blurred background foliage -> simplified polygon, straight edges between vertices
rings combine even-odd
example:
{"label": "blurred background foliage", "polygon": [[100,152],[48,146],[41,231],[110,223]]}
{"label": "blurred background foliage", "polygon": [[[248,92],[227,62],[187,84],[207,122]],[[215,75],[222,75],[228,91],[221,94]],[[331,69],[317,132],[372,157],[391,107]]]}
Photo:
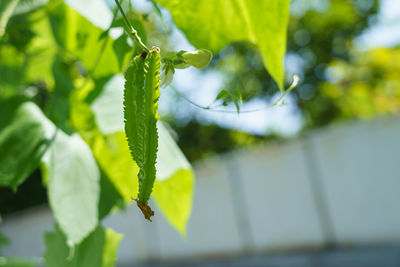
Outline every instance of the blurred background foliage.
{"label": "blurred background foliage", "polygon": [[[293,0],[291,4],[291,16],[289,25],[286,64],[286,83],[290,84],[293,74],[298,74],[302,81],[291,94],[294,104],[304,123],[299,132],[346,119],[367,118],[400,112],[400,48],[377,48],[360,52],[354,45],[354,39],[375,23],[379,8],[379,0],[333,0],[319,1]],[[6,98],[18,93],[33,99],[51,120],[67,132],[71,130],[68,100],[74,87],[92,85],[95,89],[84,99],[88,104],[101,92],[101,88],[113,73],[120,71],[132,54],[131,43],[125,34],[115,40],[104,36],[99,39],[100,31],[87,25],[75,25],[79,38],[71,42],[71,28],[59,23],[59,16],[74,16],[67,13],[61,14],[56,7],[57,1],[47,6],[47,10],[34,8],[44,1],[23,0],[16,8],[17,15],[12,17],[0,42],[0,97]],[[246,42],[238,42],[230,45],[215,56],[210,66],[201,72],[205,75],[215,73],[221,75],[223,83],[221,88],[233,92],[240,90],[244,104],[256,100],[268,103],[280,91],[265,69],[260,53],[255,46]],[[211,155],[257,144],[267,141],[287,138],[279,132],[269,131],[262,135],[257,135],[227,128],[217,124],[198,119],[195,108],[190,112],[186,112],[184,119],[173,112],[164,115],[164,120],[168,121],[176,134],[178,144],[191,162]],[[148,12],[137,11],[130,4],[124,3],[129,17],[144,40],[162,46],[165,51],[174,49],[174,42],[171,31],[159,17],[155,18]],[[46,201],[45,191],[41,185],[40,171],[32,173],[33,179],[29,179],[15,194],[8,188],[0,188],[0,212],[4,214]],[[188,101],[177,95],[173,101],[177,107]],[[112,27],[122,26],[122,20],[118,16]],[[97,59],[98,49],[104,49],[102,57]],[[81,42],[94,44],[82,47]],[[63,32],[53,30],[64,26]],[[44,20],[43,16],[49,16],[50,20]],[[118,51],[117,58],[113,55],[114,51]],[[108,64],[97,64],[103,60]],[[32,9],[26,14],[27,7]],[[87,69],[83,66],[92,66]]]}
{"label": "blurred background foliage", "polygon": [[[294,100],[292,103],[304,122],[299,132],[347,119],[364,119],[382,115],[400,113],[399,96],[400,92],[399,81],[399,48],[376,48],[361,52],[354,44],[354,40],[364,32],[376,24],[381,1],[375,0],[368,1],[344,0],[316,1],[292,0],[291,5],[291,16],[289,24],[286,63],[286,80],[289,85],[294,73],[301,77],[299,85],[291,94]],[[234,43],[215,56],[211,66],[204,72],[218,72],[222,75],[224,82],[222,89],[227,89],[231,91],[240,90],[244,104],[257,99],[267,103],[280,91],[266,71],[256,47],[248,43]],[[259,137],[241,132],[239,139],[237,132],[219,127],[215,124],[204,124],[204,120],[198,120],[195,112],[190,114],[191,118],[186,118],[187,124],[182,125],[181,121],[171,118],[170,122],[181,137],[178,142],[190,160],[196,160],[204,156],[254,144],[263,140],[281,139],[285,136],[275,130]],[[202,136],[209,136],[211,141],[204,142],[198,137],[200,132]]]}

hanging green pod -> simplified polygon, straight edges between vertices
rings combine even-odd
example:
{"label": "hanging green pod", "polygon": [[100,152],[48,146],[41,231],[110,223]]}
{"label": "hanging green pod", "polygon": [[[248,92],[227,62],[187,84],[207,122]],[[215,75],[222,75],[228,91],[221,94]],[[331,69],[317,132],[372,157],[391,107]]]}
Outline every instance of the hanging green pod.
{"label": "hanging green pod", "polygon": [[136,201],[138,206],[144,214],[145,218],[151,221],[150,217],[154,215],[148,203],[156,176],[156,167],[155,169],[158,145],[158,136],[156,124],[158,118],[158,110],[159,88],[160,80],[159,76],[160,70],[160,49],[154,46],[148,54],[144,52],[140,56],[135,57],[125,74],[124,101],[124,113],[125,131],[132,157],[140,169],[138,174],[139,184],[139,192]]}

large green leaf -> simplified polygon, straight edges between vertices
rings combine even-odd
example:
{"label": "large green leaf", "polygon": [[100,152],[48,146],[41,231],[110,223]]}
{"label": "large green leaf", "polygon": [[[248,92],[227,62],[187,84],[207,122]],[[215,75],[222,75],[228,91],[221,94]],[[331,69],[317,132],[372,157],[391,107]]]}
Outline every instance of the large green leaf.
{"label": "large green leaf", "polygon": [[14,98],[13,99],[0,101],[0,186],[9,186],[16,190],[19,185],[25,180],[38,165],[42,156],[50,144],[55,129],[51,122],[46,118],[38,107],[32,102],[24,102],[20,99]]}
{"label": "large green leaf", "polygon": [[46,234],[45,239],[47,250],[45,256],[46,267],[111,267],[115,266],[117,255],[117,250],[122,237],[123,236],[109,229],[105,229],[99,226],[88,237],[84,239],[82,243],[73,248],[67,246],[67,241],[61,230],[57,226],[55,232]]}
{"label": "large green leaf", "polygon": [[95,160],[90,149],[80,136],[76,135],[69,136],[59,130],[54,142],[43,157],[43,172],[48,184],[48,198],[56,220],[67,237],[70,245],[74,245],[80,243],[88,234],[94,230],[98,222],[98,209],[100,189],[100,173]]}
{"label": "large green leaf", "polygon": [[124,200],[122,196],[117,189],[107,174],[100,168],[101,172],[100,185],[100,197],[99,201],[98,210],[99,220],[101,220],[109,214],[116,205],[122,209],[124,208]]}
{"label": "large green leaf", "polygon": [[215,53],[222,49],[229,43],[237,41],[249,41],[257,45],[261,52],[264,63],[268,71],[275,80],[281,89],[283,88],[283,60],[286,48],[286,32],[289,14],[289,0],[194,0],[190,1],[184,0],[155,0],[170,11],[175,24],[184,32],[187,38],[192,44],[198,48],[206,48],[211,50]]}
{"label": "large green leaf", "polygon": [[157,204],[164,214],[169,222],[180,232],[183,237],[186,233],[186,224],[191,212],[194,178],[194,173],[189,163],[167,130],[162,123],[158,123],[159,141],[158,160],[156,165],[157,169],[157,179],[155,183],[153,195]]}

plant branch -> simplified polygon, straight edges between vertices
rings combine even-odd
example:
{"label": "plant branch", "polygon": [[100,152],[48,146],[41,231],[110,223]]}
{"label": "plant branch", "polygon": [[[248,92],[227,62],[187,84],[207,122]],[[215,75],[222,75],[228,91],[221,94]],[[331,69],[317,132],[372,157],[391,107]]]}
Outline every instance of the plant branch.
{"label": "plant branch", "polygon": [[148,47],[143,43],[137,32],[134,28],[130,23],[122,8],[119,1],[117,0],[115,0],[116,3],[123,17],[123,19],[126,25],[129,30],[129,34],[130,34],[134,41],[136,41],[141,48],[146,52],[149,53],[150,51]]}

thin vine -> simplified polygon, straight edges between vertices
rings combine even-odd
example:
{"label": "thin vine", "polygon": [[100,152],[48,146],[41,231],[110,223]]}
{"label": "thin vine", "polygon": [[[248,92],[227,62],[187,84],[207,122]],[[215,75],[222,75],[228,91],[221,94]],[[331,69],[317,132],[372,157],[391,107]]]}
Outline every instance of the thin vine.
{"label": "thin vine", "polygon": [[116,3],[121,13],[126,26],[129,30],[128,32],[131,37],[132,37],[134,41],[136,41],[141,48],[147,53],[151,52],[150,51],[150,50],[142,41],[137,32],[134,28],[130,23],[126,15],[121,6],[120,2],[117,0],[115,0]]}
{"label": "thin vine", "polygon": [[246,110],[242,110],[239,112],[237,110],[215,109],[212,106],[212,104],[205,106],[199,104],[193,101],[177,90],[174,86],[170,86],[178,96],[182,97],[185,100],[194,106],[201,109],[213,112],[227,113],[250,113],[257,112],[274,107],[275,106],[283,105],[284,104],[282,100],[296,87],[299,81],[299,77],[296,75],[294,75],[292,84],[290,85],[288,89],[284,91],[278,99],[273,103],[269,105],[259,108]]}

